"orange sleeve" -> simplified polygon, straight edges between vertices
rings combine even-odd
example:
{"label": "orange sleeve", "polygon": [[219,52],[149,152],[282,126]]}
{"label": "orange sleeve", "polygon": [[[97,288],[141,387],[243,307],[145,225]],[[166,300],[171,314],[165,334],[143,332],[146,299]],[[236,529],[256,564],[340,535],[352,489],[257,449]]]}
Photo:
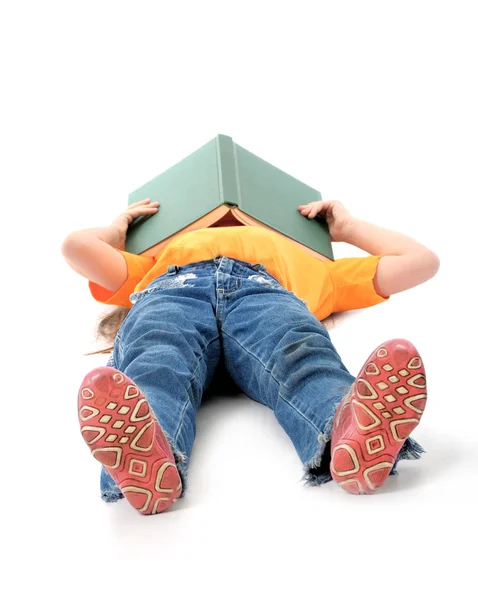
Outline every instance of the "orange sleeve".
{"label": "orange sleeve", "polygon": [[366,256],[368,257],[347,258],[339,259],[327,264],[331,276],[334,292],[333,307],[332,312],[340,312],[372,306],[383,302],[389,298],[381,296],[376,292],[373,282],[381,256]]}
{"label": "orange sleeve", "polygon": [[93,282],[89,281],[89,289],[94,299],[104,304],[120,306],[128,308],[132,307],[129,297],[134,291],[138,284],[153,267],[156,261],[154,257],[149,257],[132,254],[125,251],[117,250],[123,255],[126,261],[128,275],[124,284],[115,292],[109,290]]}

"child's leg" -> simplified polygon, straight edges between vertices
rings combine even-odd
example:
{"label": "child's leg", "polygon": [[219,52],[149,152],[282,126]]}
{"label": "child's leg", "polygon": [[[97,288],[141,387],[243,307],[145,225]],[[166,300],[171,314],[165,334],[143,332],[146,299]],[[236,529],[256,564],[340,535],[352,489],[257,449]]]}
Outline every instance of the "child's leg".
{"label": "child's leg", "polygon": [[[342,362],[325,327],[305,306],[303,302],[285,289],[263,269],[260,276],[251,270],[244,274],[241,289],[225,300],[224,320],[222,328],[225,365],[236,384],[250,397],[269,406],[291,439],[305,467],[305,480],[316,485],[329,481],[332,477],[330,472],[332,427],[337,407],[351,389],[355,381]],[[417,458],[421,449],[416,443],[407,439],[398,458]]]}
{"label": "child's leg", "polygon": [[[182,480],[182,497],[187,489],[187,469],[196,432],[196,412],[200,405],[203,393],[211,382],[221,355],[220,339],[213,307],[214,279],[204,277],[186,282],[173,271],[150,284],[149,291],[136,295],[136,303],[128,314],[116,338],[114,352],[108,364],[117,369],[132,381],[146,399],[166,438]],[[101,481],[102,495],[107,502],[122,497],[121,490],[111,475],[113,469],[103,470]],[[114,419],[125,424],[116,432],[123,434],[109,446],[118,446],[122,437],[128,437],[127,445],[131,443],[136,433],[129,434],[123,431],[125,427],[131,429],[136,424],[127,422],[129,415],[120,418],[115,412]],[[132,470],[142,471],[136,455]],[[105,439],[114,433],[107,430],[104,435]],[[152,511],[150,506],[141,512],[148,514]],[[95,445],[104,444],[103,439],[95,441]],[[142,416],[146,415],[146,409],[142,408]],[[82,422],[82,426],[88,426],[88,422]],[[121,409],[119,404],[113,412]],[[104,452],[99,456],[104,459]]]}

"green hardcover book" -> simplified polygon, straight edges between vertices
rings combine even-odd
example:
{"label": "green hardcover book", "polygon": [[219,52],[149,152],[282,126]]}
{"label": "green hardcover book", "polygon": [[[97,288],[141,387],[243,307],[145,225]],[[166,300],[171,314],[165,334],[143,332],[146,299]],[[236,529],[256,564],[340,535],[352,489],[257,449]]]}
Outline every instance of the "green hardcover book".
{"label": "green hardcover book", "polygon": [[324,219],[307,219],[298,210],[298,206],[322,199],[320,192],[291,176],[233,142],[232,138],[224,135],[219,135],[184,159],[130,194],[128,204],[149,198],[160,203],[159,211],[149,218],[140,218],[131,225],[127,232],[126,249],[130,253],[141,254],[199,221],[204,222],[209,217],[211,223],[218,220],[228,208],[239,224],[255,224],[267,226],[321,255],[333,260],[333,253],[328,227]]}

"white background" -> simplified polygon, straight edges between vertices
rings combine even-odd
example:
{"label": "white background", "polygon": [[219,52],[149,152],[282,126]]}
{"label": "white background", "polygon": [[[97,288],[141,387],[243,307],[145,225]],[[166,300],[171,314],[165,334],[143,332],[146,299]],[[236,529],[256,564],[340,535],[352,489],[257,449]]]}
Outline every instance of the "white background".
{"label": "white background", "polygon": [[[439,597],[474,598],[478,477],[475,261],[477,183],[476,3],[459,1],[257,2],[10,2],[0,12],[1,79],[2,309],[2,537],[7,575],[2,580],[10,598],[118,598],[133,593],[160,598],[364,597],[412,598]],[[197,440],[191,461],[189,494],[168,512],[151,518],[141,517],[124,501],[107,505],[99,499],[99,467],[80,438],[75,410],[77,389],[87,371],[106,362],[106,356],[83,357],[93,347],[95,319],[104,309],[89,297],[86,281],[69,269],[60,252],[61,241],[71,230],[107,224],[127,205],[127,194],[220,133],[232,136],[237,143],[321,191],[324,199],[339,199],[357,216],[413,236],[439,254],[442,268],[433,280],[374,308],[346,314],[331,331],[332,339],[354,375],[377,344],[395,336],[413,340],[425,360],[429,385],[428,411],[414,436],[428,451],[422,460],[400,464],[400,472],[373,497],[348,495],[332,482],[321,488],[303,487],[301,462],[271,411],[237,393],[213,397],[199,412]],[[353,247],[335,245],[336,257],[364,254]]]}

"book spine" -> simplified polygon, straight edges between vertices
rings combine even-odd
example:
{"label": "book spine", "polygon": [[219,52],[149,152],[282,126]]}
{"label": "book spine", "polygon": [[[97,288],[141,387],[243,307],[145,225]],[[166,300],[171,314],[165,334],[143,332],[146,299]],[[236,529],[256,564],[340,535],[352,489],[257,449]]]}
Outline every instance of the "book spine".
{"label": "book spine", "polygon": [[240,206],[240,198],[239,181],[234,143],[231,137],[223,135],[218,135],[216,139],[217,158],[220,196],[222,204],[230,206]]}

